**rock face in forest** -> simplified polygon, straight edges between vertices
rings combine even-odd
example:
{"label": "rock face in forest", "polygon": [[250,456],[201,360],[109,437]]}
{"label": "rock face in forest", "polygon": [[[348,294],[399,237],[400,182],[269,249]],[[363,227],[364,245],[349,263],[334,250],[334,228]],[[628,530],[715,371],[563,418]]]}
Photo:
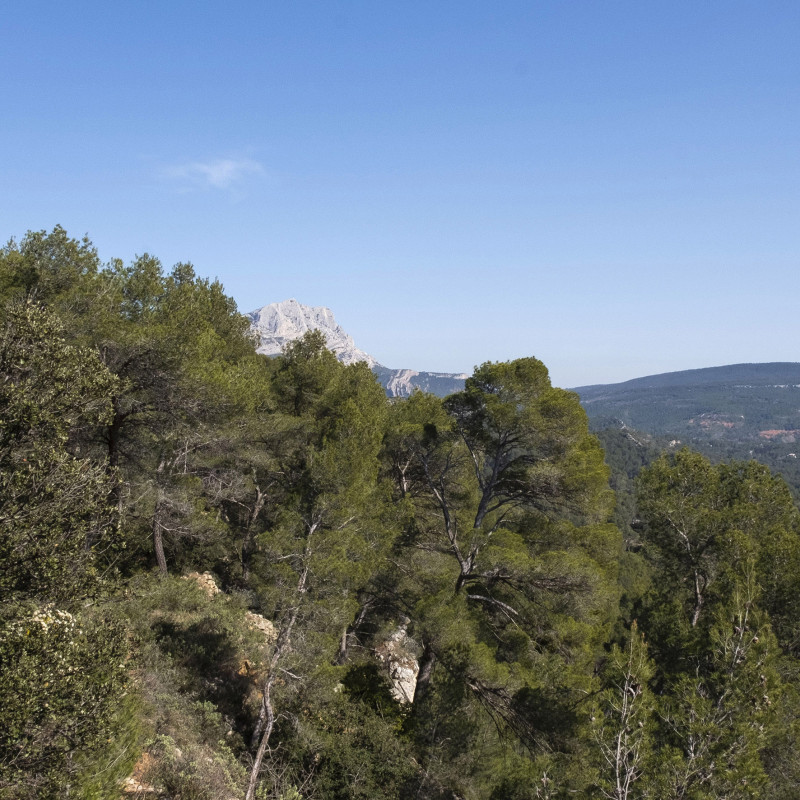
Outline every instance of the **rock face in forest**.
{"label": "rock face in forest", "polygon": [[251,328],[259,339],[257,352],[272,356],[280,354],[285,345],[301,337],[310,330],[320,330],[324,335],[328,346],[344,364],[350,364],[364,360],[375,373],[390,397],[408,397],[416,388],[442,397],[461,390],[467,374],[421,372],[408,369],[394,369],[383,366],[373,357],[357,347],[352,337],[337,323],[331,310],[325,307],[310,307],[291,299],[282,302],[269,304],[246,315],[251,321]]}
{"label": "rock face in forest", "polygon": [[214,577],[209,571],[201,573],[195,572],[191,572],[181,578],[185,580],[192,580],[199,586],[208,597],[213,597],[221,592]]}
{"label": "rock face in forest", "polygon": [[390,691],[394,699],[401,704],[407,704],[413,701],[419,669],[419,664],[415,653],[416,643],[408,637],[405,622],[390,634],[388,638],[377,647],[375,651],[377,657],[386,670],[391,686]]}

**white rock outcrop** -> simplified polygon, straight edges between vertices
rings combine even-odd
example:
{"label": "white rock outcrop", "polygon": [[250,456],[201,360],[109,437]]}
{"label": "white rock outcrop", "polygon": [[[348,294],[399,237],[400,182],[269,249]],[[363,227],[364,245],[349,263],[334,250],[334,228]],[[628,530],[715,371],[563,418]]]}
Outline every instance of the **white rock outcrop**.
{"label": "white rock outcrop", "polygon": [[191,572],[181,578],[185,580],[194,580],[198,585],[209,597],[213,597],[221,592],[212,573],[206,571],[202,573],[195,572]]}
{"label": "white rock outcrop", "polygon": [[277,639],[277,631],[272,622],[263,616],[247,610],[245,616],[246,622],[253,628],[261,631],[269,644]]}
{"label": "white rock outcrop", "polygon": [[419,664],[414,654],[415,644],[408,636],[404,622],[390,634],[388,638],[377,647],[375,651],[377,658],[386,668],[391,685],[391,693],[395,700],[402,704],[407,704],[413,701],[419,669]]}

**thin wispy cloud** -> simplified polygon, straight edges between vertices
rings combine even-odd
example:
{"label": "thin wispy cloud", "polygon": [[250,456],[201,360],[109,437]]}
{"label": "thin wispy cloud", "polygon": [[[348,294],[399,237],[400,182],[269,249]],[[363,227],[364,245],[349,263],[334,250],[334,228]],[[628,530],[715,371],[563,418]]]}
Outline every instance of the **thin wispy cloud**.
{"label": "thin wispy cloud", "polygon": [[251,159],[224,158],[206,161],[198,161],[171,166],[163,170],[163,176],[175,182],[184,189],[207,189],[228,190],[238,188],[249,177],[264,174],[264,167],[259,163]]}

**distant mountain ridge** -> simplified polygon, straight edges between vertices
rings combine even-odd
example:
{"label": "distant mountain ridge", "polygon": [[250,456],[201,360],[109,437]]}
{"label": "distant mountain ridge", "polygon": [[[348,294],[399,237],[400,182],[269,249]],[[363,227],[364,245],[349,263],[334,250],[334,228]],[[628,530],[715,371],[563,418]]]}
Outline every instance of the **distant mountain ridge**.
{"label": "distant mountain ridge", "polygon": [[773,362],[760,364],[746,363],[654,375],[615,384],[585,386],[575,388],[594,427],[618,423],[653,434],[676,434],[692,439],[742,441],[780,438],[788,443],[800,438],[800,362]]}
{"label": "distant mountain ridge", "polygon": [[293,299],[280,302],[269,304],[246,315],[251,320],[251,328],[259,339],[258,352],[273,356],[281,353],[286,344],[300,338],[309,330],[320,330],[325,337],[327,345],[343,363],[348,364],[365,361],[375,373],[389,396],[394,397],[408,396],[416,389],[442,396],[446,396],[463,388],[467,374],[421,372],[409,369],[393,369],[380,364],[374,357],[357,347],[353,339],[336,321],[330,308],[306,306]]}
{"label": "distant mountain ridge", "polygon": [[658,454],[687,446],[703,454],[714,462],[758,460],[787,481],[796,500],[800,503],[800,362],[773,362],[769,363],[745,363],[647,376],[615,384],[584,386],[575,389],[589,417],[590,425],[600,438],[606,451],[607,461],[615,471],[613,479],[619,497],[626,497],[628,521],[633,518],[633,478],[640,466],[650,463]]}
{"label": "distant mountain ridge", "polygon": [[581,394],[591,395],[600,390],[609,390],[618,391],[624,388],[639,389],[697,385],[726,384],[737,382],[760,383],[777,380],[793,380],[800,384],[800,362],[767,362],[765,363],[744,363],[663,373],[637,378],[614,384],[600,384],[578,387],[571,390]]}

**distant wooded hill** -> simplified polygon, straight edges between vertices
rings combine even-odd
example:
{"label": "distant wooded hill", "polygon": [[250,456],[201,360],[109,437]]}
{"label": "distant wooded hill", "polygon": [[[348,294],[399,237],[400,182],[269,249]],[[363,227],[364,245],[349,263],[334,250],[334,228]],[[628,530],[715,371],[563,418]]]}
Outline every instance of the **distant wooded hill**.
{"label": "distant wooded hill", "polygon": [[707,455],[716,461],[755,458],[785,477],[796,497],[800,496],[800,364],[791,361],[759,364],[740,364],[653,375],[615,384],[586,386],[576,388],[594,431],[604,433],[601,438],[608,452],[613,447],[609,431],[623,430],[630,446],[646,445],[647,449],[686,445]]}
{"label": "distant wooded hill", "polygon": [[622,424],[657,435],[678,434],[689,439],[704,440],[794,442],[800,434],[800,363],[778,362],[759,364],[740,364],[654,375],[616,384],[587,386],[575,389],[594,426],[600,428]]}

